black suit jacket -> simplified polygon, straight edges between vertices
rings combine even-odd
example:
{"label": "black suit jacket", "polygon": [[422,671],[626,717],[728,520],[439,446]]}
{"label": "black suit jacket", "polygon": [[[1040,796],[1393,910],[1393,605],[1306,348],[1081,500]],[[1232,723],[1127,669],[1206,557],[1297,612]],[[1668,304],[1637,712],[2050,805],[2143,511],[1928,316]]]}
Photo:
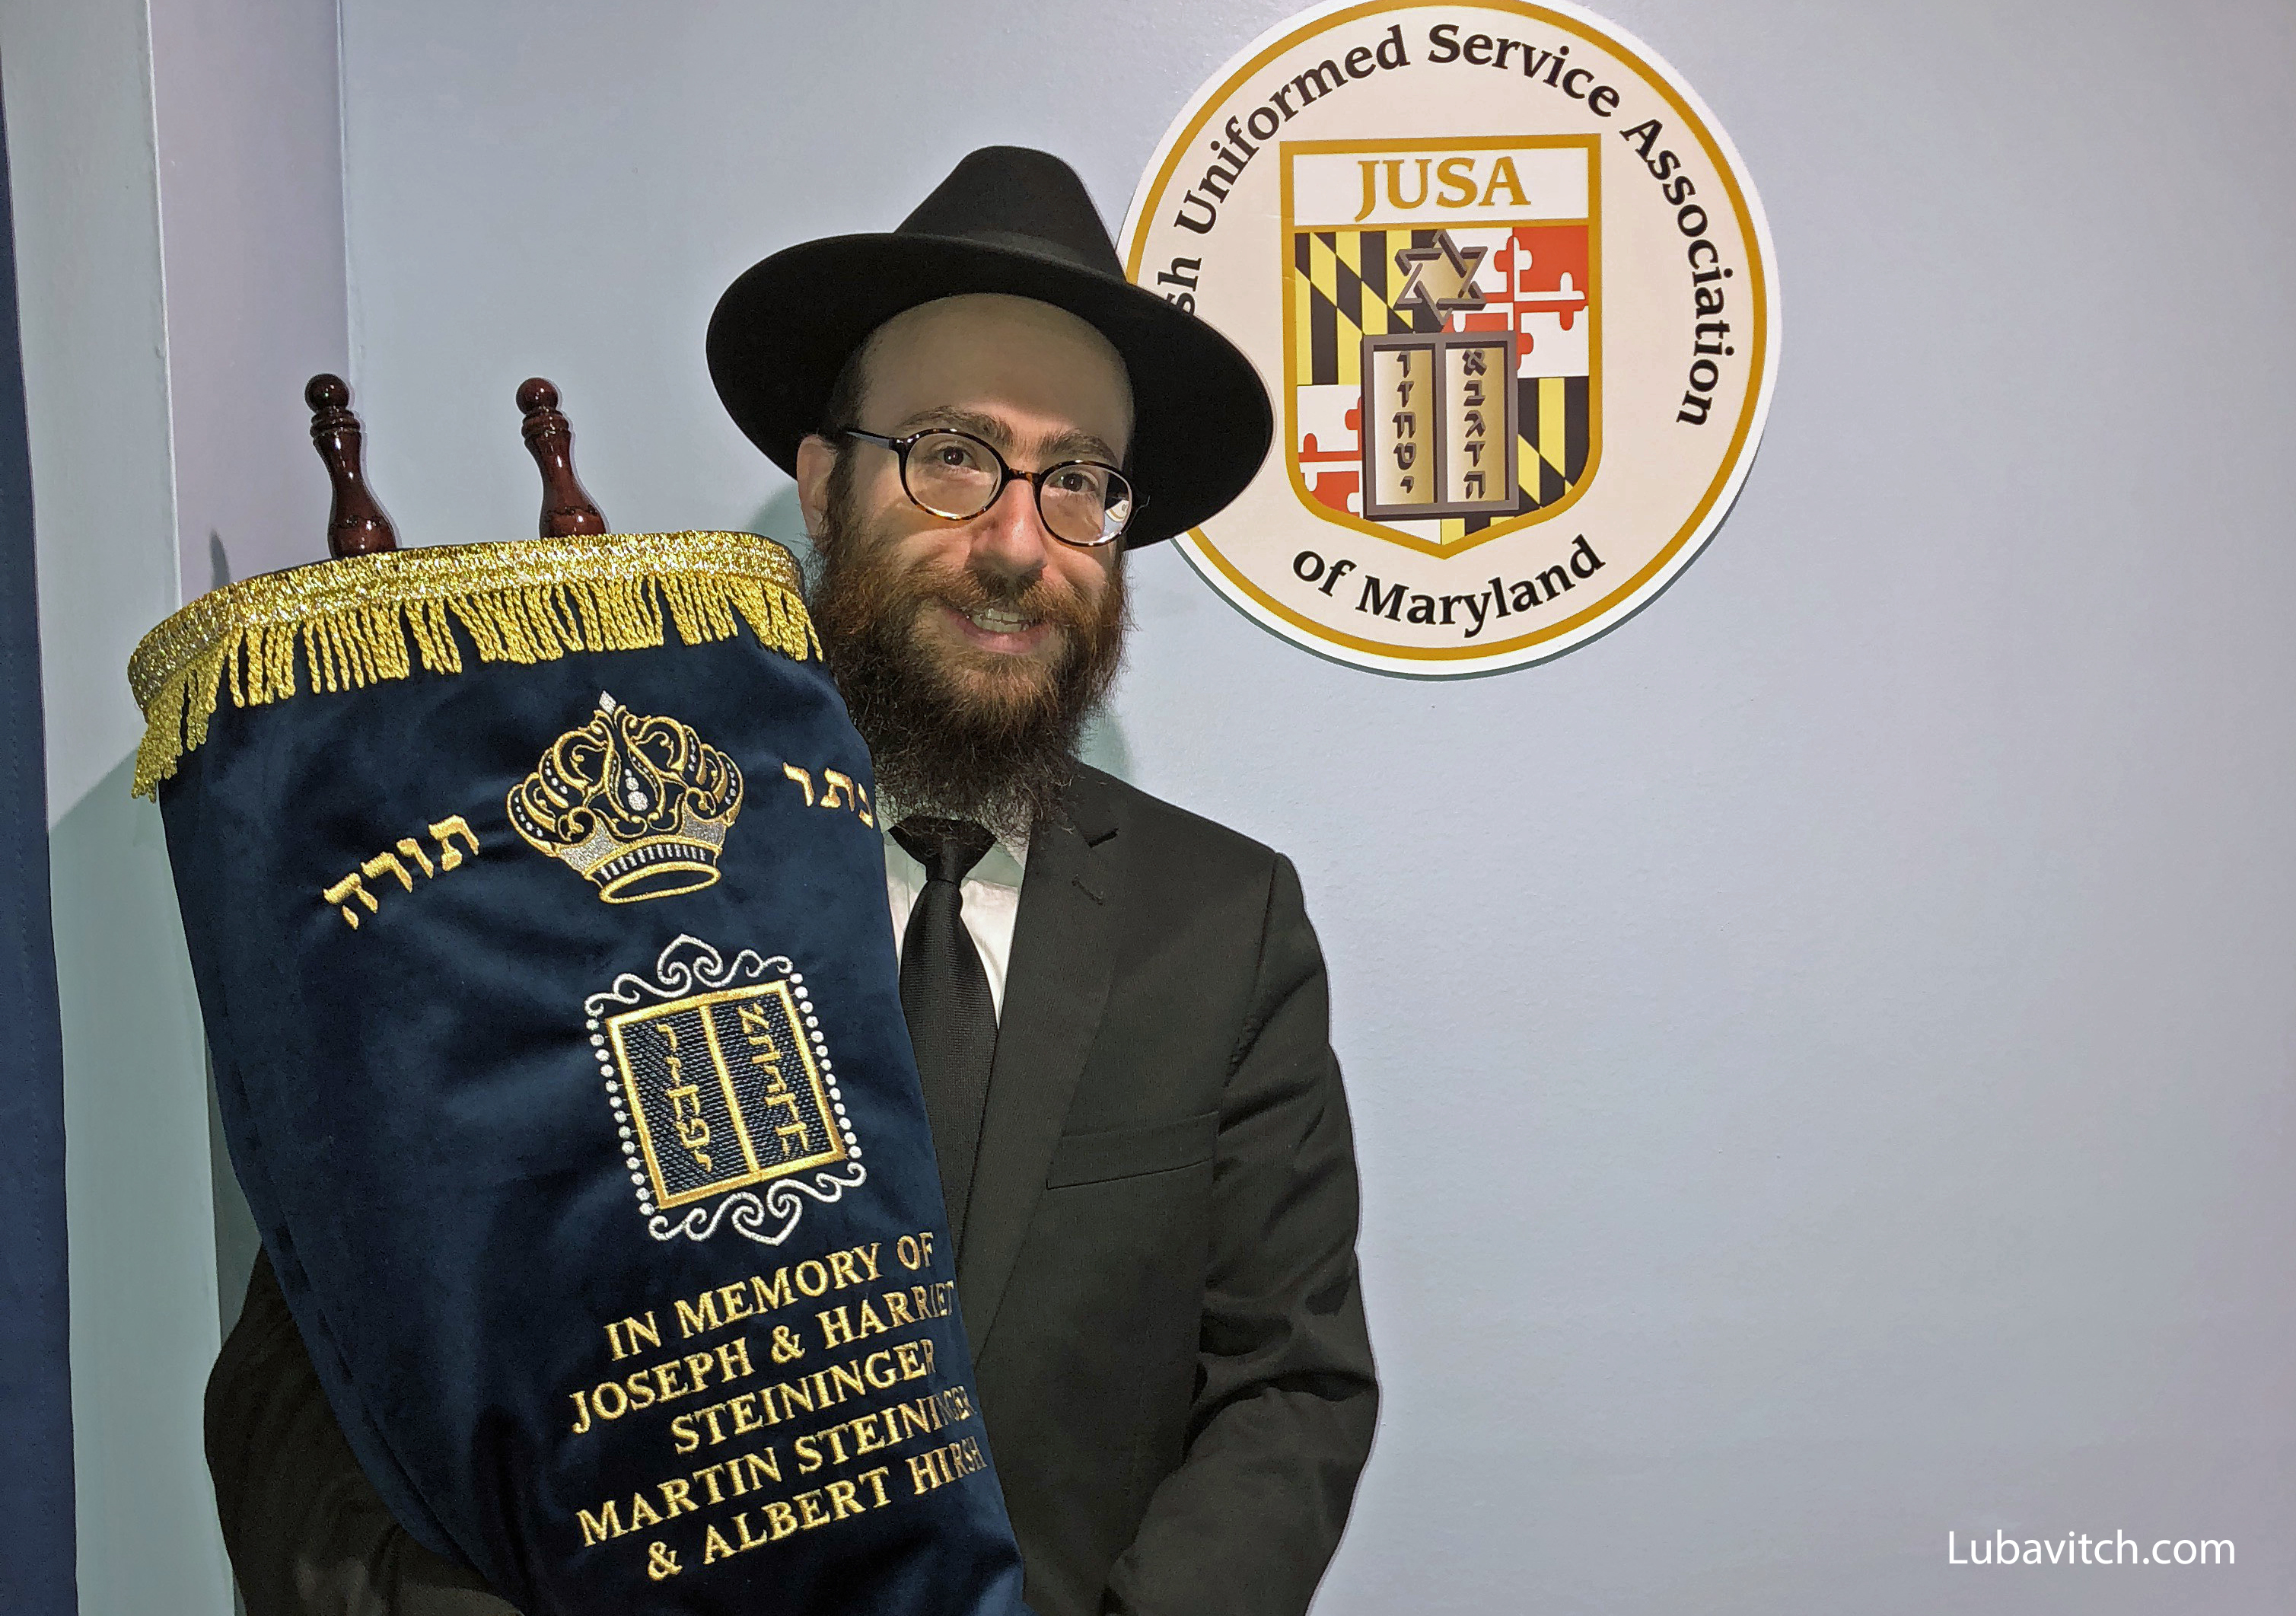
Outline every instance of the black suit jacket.
{"label": "black suit jacket", "polygon": [[[984,1417],[1028,1571],[1028,1598],[1042,1616],[1278,1616],[1304,1611],[1340,1537],[1374,1429],[1377,1397],[1354,1256],[1357,1188],[1347,1108],[1329,1041],[1325,972],[1291,865],[1270,849],[1087,768],[1068,792],[1066,819],[1032,835],[958,1279]],[[252,1616],[308,1612],[473,1616],[508,1609],[393,1525],[343,1445],[267,1268],[258,1265],[245,1312],[221,1354],[208,1391],[208,1446],[226,1537]]]}

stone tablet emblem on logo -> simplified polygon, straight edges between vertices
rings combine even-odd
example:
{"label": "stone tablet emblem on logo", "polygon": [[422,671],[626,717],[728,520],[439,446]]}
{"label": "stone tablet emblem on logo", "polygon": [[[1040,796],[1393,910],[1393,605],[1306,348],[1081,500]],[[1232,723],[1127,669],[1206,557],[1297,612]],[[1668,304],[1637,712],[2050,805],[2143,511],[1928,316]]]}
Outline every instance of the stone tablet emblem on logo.
{"label": "stone tablet emblem on logo", "polygon": [[1275,384],[1280,444],[1242,497],[1177,545],[1208,581],[1262,624],[1320,653],[1381,670],[1437,676],[1483,672],[1542,660],[1588,640],[1651,601],[1712,536],[1750,466],[1774,380],[1778,338],[1771,247],[1757,197],[1726,136],[1681,79],[1633,37],[1570,4],[1361,2],[1320,5],[1271,30],[1220,70],[1171,127],[1143,179],[1123,234],[1131,278],[1222,329]]}
{"label": "stone tablet emblem on logo", "polygon": [[816,1005],[790,959],[742,950],[730,964],[701,939],[683,935],[661,952],[652,980],[627,972],[585,1003],[586,1024],[640,1211],[655,1240],[708,1239],[724,1221],[752,1241],[778,1245],[796,1227],[807,1202],[832,1202],[866,1180],[860,1144],[844,1105]]}
{"label": "stone tablet emblem on logo", "polygon": [[637,715],[603,692],[590,722],[561,736],[505,800],[509,818],[524,841],[595,882],[603,901],[619,904],[690,892],[716,882],[721,849],[740,810],[744,782],[729,756],[703,742],[692,728],[672,718]]}

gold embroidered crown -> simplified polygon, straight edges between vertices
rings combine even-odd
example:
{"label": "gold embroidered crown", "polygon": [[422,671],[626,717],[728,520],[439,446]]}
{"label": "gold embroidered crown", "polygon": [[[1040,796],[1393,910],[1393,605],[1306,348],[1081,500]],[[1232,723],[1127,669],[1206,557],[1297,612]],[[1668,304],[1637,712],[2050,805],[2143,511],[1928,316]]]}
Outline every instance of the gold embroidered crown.
{"label": "gold embroidered crown", "polygon": [[586,726],[562,735],[506,800],[511,823],[529,843],[595,882],[605,902],[626,903],[697,890],[717,882],[722,845],[740,810],[743,780],[734,761],[676,719],[635,714],[602,692],[597,710]]}

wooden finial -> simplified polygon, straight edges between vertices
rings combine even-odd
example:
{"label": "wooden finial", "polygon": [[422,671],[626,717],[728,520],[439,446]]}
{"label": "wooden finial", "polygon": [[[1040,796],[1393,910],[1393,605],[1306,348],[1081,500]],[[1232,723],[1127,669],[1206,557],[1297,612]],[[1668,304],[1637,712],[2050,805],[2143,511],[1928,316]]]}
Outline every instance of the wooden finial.
{"label": "wooden finial", "polygon": [[398,546],[394,525],[365,482],[363,458],[363,427],[349,407],[350,390],[340,377],[324,373],[313,376],[306,387],[305,399],[313,413],[311,434],[314,444],[328,471],[332,487],[332,504],[327,529],[330,554],[338,558],[395,550]]}
{"label": "wooden finial", "polygon": [[521,384],[515,400],[524,414],[523,438],[541,472],[544,488],[538,533],[545,537],[607,533],[611,528],[579,481],[571,463],[572,429],[558,408],[559,390],[547,379],[534,377]]}

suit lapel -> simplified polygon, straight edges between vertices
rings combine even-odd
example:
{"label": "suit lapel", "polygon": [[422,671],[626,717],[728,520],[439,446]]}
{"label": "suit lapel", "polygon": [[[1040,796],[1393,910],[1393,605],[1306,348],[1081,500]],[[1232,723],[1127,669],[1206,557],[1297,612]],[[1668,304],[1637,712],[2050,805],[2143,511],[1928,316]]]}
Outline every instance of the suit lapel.
{"label": "suit lapel", "polygon": [[1031,836],[984,1120],[957,1273],[970,1345],[977,1358],[989,1333],[1044,1186],[1073,1094],[1105,1009],[1113,961],[1116,825],[1109,794],[1086,773],[1070,789],[1067,824],[1039,826]]}

